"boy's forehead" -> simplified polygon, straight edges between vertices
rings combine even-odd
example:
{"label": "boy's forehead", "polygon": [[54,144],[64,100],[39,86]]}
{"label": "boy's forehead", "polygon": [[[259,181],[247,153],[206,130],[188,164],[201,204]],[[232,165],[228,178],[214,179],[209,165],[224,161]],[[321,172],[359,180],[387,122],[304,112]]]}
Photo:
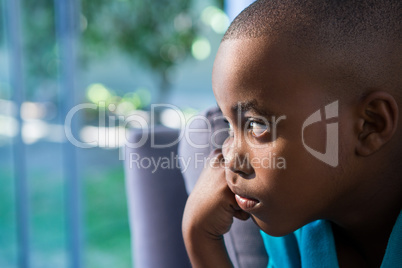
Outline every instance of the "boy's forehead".
{"label": "boy's forehead", "polygon": [[250,85],[253,81],[257,81],[262,79],[263,72],[265,71],[267,62],[266,51],[269,50],[268,45],[263,47],[261,40],[253,39],[236,39],[234,40],[227,40],[222,43],[218,51],[213,68],[212,78],[213,88],[219,88],[235,84],[239,87]]}
{"label": "boy's forehead", "polygon": [[216,72],[220,73],[223,71],[245,71],[256,68],[263,68],[264,62],[268,53],[274,49],[269,42],[264,38],[254,38],[252,39],[233,39],[222,42],[220,46],[215,60],[214,67],[214,75]]}
{"label": "boy's forehead", "polygon": [[217,54],[213,68],[212,81],[214,91],[219,90],[224,88],[226,92],[245,90],[247,94],[251,94],[250,88],[260,89],[258,91],[266,91],[275,88],[282,87],[290,75],[297,76],[293,70],[295,65],[288,56],[290,54],[288,48],[266,38],[250,38],[248,39],[233,39],[222,42]]}
{"label": "boy's forehead", "polygon": [[231,107],[239,102],[248,102],[256,100],[259,106],[265,107],[269,106],[270,113],[276,113],[281,110],[283,110],[281,106],[290,106],[300,103],[300,100],[305,100],[309,107],[316,101],[318,103],[323,94],[314,93],[315,89],[322,90],[319,85],[320,81],[313,81],[306,73],[305,69],[299,67],[298,59],[288,56],[293,54],[288,47],[277,42],[264,38],[251,38],[249,39],[232,39],[224,41],[221,45],[217,54],[214,65],[212,79],[213,90],[219,106],[229,111]]}

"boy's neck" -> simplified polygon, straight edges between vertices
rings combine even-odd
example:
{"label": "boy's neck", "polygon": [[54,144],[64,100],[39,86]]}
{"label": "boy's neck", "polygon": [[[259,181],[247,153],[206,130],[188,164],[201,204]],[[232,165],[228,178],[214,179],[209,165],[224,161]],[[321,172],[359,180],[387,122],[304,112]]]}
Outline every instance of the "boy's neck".
{"label": "boy's neck", "polygon": [[397,218],[402,208],[402,187],[400,184],[395,187],[390,187],[376,188],[376,190],[371,191],[371,195],[367,195],[369,189],[360,189],[362,194],[359,199],[358,193],[350,200],[346,201],[339,216],[332,219],[333,225],[333,231],[337,249],[340,266],[343,260],[341,254],[346,253],[346,259],[353,259],[359,263],[365,262],[365,266],[379,267],[383,259],[388,241]]}
{"label": "boy's neck", "polygon": [[[366,228],[359,230],[351,229],[347,229],[335,224],[333,226],[333,232],[335,240],[338,258],[340,267],[380,267],[382,262],[391,232],[394,225],[395,221],[391,221],[386,224],[377,225],[373,224],[372,228]],[[375,225],[380,227],[374,227]]]}

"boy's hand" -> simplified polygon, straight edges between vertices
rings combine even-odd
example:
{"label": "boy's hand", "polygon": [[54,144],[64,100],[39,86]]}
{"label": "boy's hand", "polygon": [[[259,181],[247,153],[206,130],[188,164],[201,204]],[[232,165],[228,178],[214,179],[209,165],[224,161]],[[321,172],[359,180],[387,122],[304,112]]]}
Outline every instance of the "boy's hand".
{"label": "boy's hand", "polygon": [[183,235],[188,253],[191,261],[194,267],[230,267],[231,264],[226,252],[223,241],[223,234],[229,231],[234,216],[245,221],[250,215],[241,210],[237,204],[234,195],[227,186],[225,175],[224,159],[220,150],[216,150],[211,153],[206,167],[203,171],[187,201],[183,217]]}

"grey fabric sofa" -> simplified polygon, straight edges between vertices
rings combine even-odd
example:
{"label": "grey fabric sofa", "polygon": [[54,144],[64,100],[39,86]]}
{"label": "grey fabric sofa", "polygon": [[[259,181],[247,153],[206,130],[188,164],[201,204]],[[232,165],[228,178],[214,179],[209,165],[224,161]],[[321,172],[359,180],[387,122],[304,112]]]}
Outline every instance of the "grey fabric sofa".
{"label": "grey fabric sofa", "polygon": [[[125,154],[126,188],[130,220],[134,268],[162,268],[191,267],[185,249],[181,231],[181,220],[186,200],[203,168],[202,161],[215,148],[221,146],[227,134],[226,127],[220,112],[217,108],[211,108],[203,113],[186,128],[184,135],[177,130],[162,127],[152,130],[137,130],[132,132],[129,141],[133,144],[139,144],[141,140],[146,142],[140,146],[126,147]],[[225,243],[231,259],[235,267],[260,268],[267,266],[268,260],[258,228],[251,219],[244,221],[235,219],[231,229],[225,236]],[[159,159],[160,164],[164,161],[169,161],[172,165],[157,165]],[[203,128],[204,132],[194,130]],[[184,136],[177,142],[179,136]]]}

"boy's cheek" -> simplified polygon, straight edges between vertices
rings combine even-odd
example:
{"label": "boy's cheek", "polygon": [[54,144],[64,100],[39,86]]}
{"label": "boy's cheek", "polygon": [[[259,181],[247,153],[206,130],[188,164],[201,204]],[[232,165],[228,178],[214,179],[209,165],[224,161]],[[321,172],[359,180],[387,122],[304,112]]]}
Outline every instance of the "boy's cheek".
{"label": "boy's cheek", "polygon": [[231,137],[227,137],[229,138],[226,138],[222,146],[222,153],[224,157],[227,155],[230,149],[231,144],[233,140],[233,138]]}

